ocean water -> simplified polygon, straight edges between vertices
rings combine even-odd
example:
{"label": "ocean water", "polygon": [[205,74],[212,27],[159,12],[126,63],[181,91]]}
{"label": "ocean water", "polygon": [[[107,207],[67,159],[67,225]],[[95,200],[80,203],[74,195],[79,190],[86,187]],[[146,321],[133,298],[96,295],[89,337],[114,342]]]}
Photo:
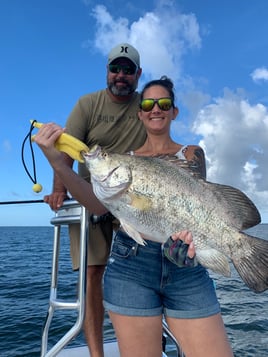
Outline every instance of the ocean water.
{"label": "ocean water", "polygon": [[[42,328],[46,317],[50,287],[50,279],[53,243],[53,226],[47,227],[0,227],[0,357],[35,356],[40,356],[40,351]],[[225,278],[216,274],[212,275],[216,284],[217,294],[221,304],[222,312],[228,335],[234,351],[235,357],[267,357],[268,353],[268,291],[260,294],[256,294],[250,291],[241,280],[234,269],[231,278]],[[71,268],[69,253],[69,240],[66,227],[63,227],[62,232],[59,274],[59,298],[75,300],[77,275]],[[53,320],[50,331],[49,346],[57,342],[62,336],[74,323],[76,316],[73,312],[57,311]],[[261,224],[249,230],[253,235],[268,239],[268,224]],[[108,339],[114,337],[112,326],[106,316],[104,330],[104,336]],[[73,345],[84,343],[83,335],[81,334],[74,340]],[[168,344],[169,356],[175,356],[174,347]]]}

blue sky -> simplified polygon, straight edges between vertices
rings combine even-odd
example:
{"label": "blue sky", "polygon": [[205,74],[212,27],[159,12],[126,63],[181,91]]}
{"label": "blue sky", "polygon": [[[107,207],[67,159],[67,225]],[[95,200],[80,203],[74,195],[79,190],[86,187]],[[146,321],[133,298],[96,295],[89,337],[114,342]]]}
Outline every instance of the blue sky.
{"label": "blue sky", "polygon": [[[38,147],[34,145],[37,175],[37,181],[43,185],[43,191],[37,194],[32,191],[32,183],[24,171],[21,159],[21,145],[29,129],[30,119],[46,122],[53,121],[63,125],[76,101],[81,95],[106,87],[105,68],[108,51],[116,44],[125,41],[130,42],[139,49],[143,74],[140,87],[147,81],[165,74],[172,78],[175,84],[177,103],[181,111],[172,128],[172,135],[179,142],[185,144],[193,143],[202,145],[207,155],[208,180],[231,185],[241,189],[250,196],[261,212],[263,222],[268,222],[268,185],[267,180],[268,162],[268,4],[266,0],[242,0],[218,2],[214,0],[143,1],[109,0],[105,1],[75,0],[2,0],[0,6],[0,37],[1,43],[0,78],[0,163],[2,168],[0,178],[0,202],[42,199],[44,195],[51,192],[53,172]],[[48,225],[54,214],[46,204],[31,204],[0,205],[0,225]],[[25,159],[32,174],[29,145],[25,149]]]}

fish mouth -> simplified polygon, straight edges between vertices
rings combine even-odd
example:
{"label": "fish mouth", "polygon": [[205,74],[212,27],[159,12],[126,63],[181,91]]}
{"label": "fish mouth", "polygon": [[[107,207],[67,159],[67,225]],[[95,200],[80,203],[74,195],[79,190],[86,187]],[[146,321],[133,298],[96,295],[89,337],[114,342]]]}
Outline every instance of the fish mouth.
{"label": "fish mouth", "polygon": [[[86,159],[90,160],[98,158],[98,157],[102,152],[101,146],[95,145],[87,152],[81,152],[81,154],[86,161]],[[119,165],[115,167],[108,172],[107,175],[103,176],[104,175],[98,175],[96,172],[94,175],[94,169],[91,173],[92,177],[96,176],[95,177],[95,178],[97,181],[104,182],[111,177],[116,170],[121,166]]]}
{"label": "fish mouth", "polygon": [[96,146],[92,147],[88,152],[84,152],[86,151],[81,152],[82,156],[86,159],[86,158],[90,159],[94,159],[94,158],[98,157],[98,156],[101,152],[101,147],[99,146]]}

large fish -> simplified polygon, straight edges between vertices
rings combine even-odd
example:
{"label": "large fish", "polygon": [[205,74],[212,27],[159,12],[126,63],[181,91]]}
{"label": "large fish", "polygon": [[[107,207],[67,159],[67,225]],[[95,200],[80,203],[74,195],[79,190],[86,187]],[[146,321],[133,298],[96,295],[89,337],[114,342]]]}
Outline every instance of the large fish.
{"label": "large fish", "polygon": [[268,288],[268,241],[249,235],[241,231],[260,223],[260,216],[258,210],[250,199],[239,190],[229,186],[212,183],[196,177],[187,170],[166,160],[157,158],[133,156],[126,154],[108,154],[96,145],[88,153],[84,153],[85,163],[91,174],[91,179],[95,195],[112,214],[120,220],[122,226],[127,233],[140,244],[144,244],[144,238],[163,243],[171,234],[183,230],[188,230],[192,232],[195,246],[197,259],[203,266],[226,276],[230,276],[230,268],[229,261],[230,259],[244,282],[255,292],[262,292]]}

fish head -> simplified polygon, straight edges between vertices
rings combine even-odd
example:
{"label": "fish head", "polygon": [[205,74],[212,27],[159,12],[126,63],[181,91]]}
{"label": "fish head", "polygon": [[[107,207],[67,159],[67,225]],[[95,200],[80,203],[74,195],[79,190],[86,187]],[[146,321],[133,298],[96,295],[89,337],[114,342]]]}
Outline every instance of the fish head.
{"label": "fish head", "polygon": [[116,157],[108,153],[99,146],[95,145],[87,152],[83,152],[82,154],[85,161],[85,164],[91,175],[96,180],[102,182],[107,182],[114,172],[121,166],[119,161],[116,158]]}
{"label": "fish head", "polygon": [[95,144],[89,151],[82,154],[85,162],[85,164],[90,173],[91,177],[91,182],[93,186],[93,189],[97,197],[101,200],[110,198],[126,189],[132,181],[132,175],[131,170],[126,160],[124,160],[124,155],[108,153],[99,146]]}

